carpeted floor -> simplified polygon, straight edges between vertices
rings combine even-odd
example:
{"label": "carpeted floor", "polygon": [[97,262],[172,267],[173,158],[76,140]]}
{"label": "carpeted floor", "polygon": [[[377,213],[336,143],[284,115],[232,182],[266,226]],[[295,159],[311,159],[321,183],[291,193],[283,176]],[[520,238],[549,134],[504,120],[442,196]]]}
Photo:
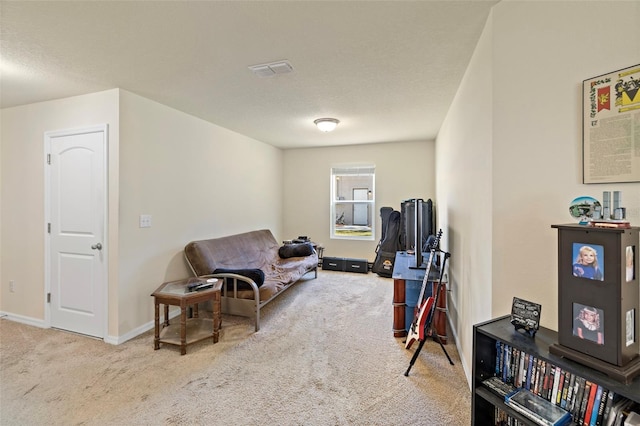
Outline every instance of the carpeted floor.
{"label": "carpeted floor", "polygon": [[101,341],[52,329],[46,330],[0,319],[0,425],[388,425],[470,425],[470,391],[455,347],[451,342],[445,346],[455,364],[451,367],[437,342],[427,341],[408,378],[403,375],[417,345],[406,351],[401,338],[394,338],[392,331],[392,280],[374,275],[319,271],[319,278],[302,280],[269,305],[263,313],[261,331],[254,333],[251,319],[224,315],[220,342],[214,345],[207,341],[189,346],[185,356],[180,356],[178,348],[167,345],[154,352],[152,330],[116,347]]}

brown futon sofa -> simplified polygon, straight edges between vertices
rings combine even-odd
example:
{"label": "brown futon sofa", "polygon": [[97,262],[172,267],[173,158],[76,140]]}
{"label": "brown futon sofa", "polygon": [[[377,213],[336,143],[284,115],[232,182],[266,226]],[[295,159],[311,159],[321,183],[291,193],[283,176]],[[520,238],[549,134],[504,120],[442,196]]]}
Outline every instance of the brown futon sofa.
{"label": "brown futon sofa", "polygon": [[185,247],[184,252],[186,260],[195,276],[208,276],[225,279],[225,284],[222,289],[222,311],[225,313],[250,317],[255,316],[255,332],[260,329],[260,309],[308,273],[313,271],[317,279],[318,256],[311,243],[280,245],[268,228],[224,237],[189,242]]}

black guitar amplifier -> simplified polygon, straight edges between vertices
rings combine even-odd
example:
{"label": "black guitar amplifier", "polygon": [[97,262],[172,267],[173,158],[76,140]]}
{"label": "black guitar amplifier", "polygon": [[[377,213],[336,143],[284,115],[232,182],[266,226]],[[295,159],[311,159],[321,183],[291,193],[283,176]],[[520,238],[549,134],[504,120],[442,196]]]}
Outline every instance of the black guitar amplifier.
{"label": "black guitar amplifier", "polygon": [[346,265],[346,258],[328,257],[323,257],[322,265],[322,269],[325,270],[341,271],[345,271]]}
{"label": "black guitar amplifier", "polygon": [[345,259],[345,271],[347,272],[364,273],[368,273],[368,264],[366,259]]}
{"label": "black guitar amplifier", "polygon": [[328,270],[361,273],[368,273],[368,263],[366,259],[356,259],[333,257],[324,257],[322,263],[322,270]]}

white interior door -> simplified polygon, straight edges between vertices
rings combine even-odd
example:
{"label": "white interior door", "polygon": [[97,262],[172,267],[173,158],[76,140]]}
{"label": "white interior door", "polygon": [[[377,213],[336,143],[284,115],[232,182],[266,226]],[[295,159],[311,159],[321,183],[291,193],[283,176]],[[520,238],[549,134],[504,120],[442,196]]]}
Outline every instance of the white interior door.
{"label": "white interior door", "polygon": [[101,338],[105,336],[106,312],[106,218],[106,156],[107,130],[106,125],[94,128],[63,132],[50,132],[45,134],[45,147],[47,151],[48,201],[48,273],[50,294],[49,303],[50,326]]}

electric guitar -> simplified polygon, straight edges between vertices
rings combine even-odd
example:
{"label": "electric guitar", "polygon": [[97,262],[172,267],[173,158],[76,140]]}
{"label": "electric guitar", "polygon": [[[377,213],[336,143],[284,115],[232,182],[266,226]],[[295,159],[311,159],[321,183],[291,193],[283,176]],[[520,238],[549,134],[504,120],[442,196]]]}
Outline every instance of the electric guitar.
{"label": "electric guitar", "polygon": [[[419,305],[416,309],[416,313],[413,321],[408,331],[405,343],[405,348],[410,349],[411,345],[417,340],[424,340],[425,336],[425,325],[434,304],[434,297],[431,296],[424,301],[424,296],[427,285],[429,281],[429,276],[442,233],[442,230],[439,230],[434,241],[431,246],[431,250],[420,293],[418,300]],[[421,247],[417,247],[416,250],[422,249]]]}

